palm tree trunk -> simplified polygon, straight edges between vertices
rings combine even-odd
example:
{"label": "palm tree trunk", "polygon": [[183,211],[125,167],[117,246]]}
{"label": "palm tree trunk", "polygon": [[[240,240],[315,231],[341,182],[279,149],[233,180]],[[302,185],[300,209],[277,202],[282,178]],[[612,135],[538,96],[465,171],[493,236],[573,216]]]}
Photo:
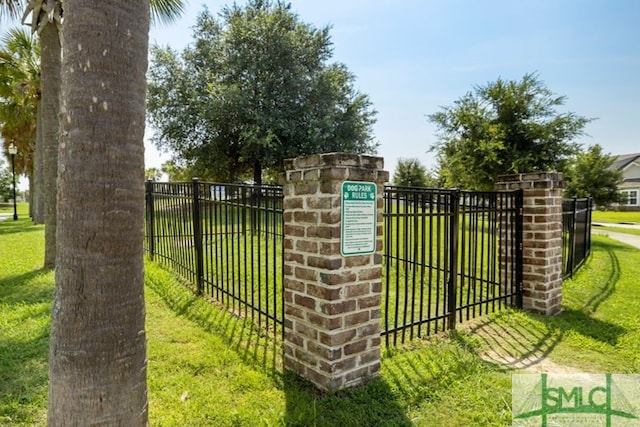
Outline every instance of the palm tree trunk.
{"label": "palm tree trunk", "polygon": [[42,113],[41,102],[38,102],[37,111],[38,118],[36,122],[36,142],[33,159],[33,177],[34,177],[31,194],[32,204],[32,217],[34,224],[44,224],[44,174],[43,165],[44,161],[43,150],[42,123]]}
{"label": "palm tree trunk", "polygon": [[58,157],[60,94],[61,49],[58,31],[55,25],[47,24],[40,34],[41,52],[41,81],[42,91],[41,96],[42,122],[44,191],[45,251],[44,268],[51,268],[55,266],[56,248],[56,210]]}
{"label": "palm tree trunk", "polygon": [[51,328],[48,425],[112,425],[145,426],[148,418],[146,388],[146,349],[144,323],[143,272],[144,150],[145,105],[149,15],[149,1],[113,0],[66,0],[64,6],[64,52],[62,80],[62,136],[60,144],[56,276],[56,288]]}

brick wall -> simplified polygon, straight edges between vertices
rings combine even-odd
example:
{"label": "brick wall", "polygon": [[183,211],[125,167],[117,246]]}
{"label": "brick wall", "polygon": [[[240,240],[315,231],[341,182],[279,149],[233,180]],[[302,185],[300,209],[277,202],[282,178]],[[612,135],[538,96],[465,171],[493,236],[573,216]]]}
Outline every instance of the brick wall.
{"label": "brick wall", "polygon": [[[388,172],[383,171],[383,159],[378,157],[337,153],[329,153],[294,159],[286,161],[283,180],[284,200],[284,224],[285,352],[285,368],[293,371],[306,378],[322,390],[336,390],[360,384],[380,371],[380,314],[383,184],[388,181]],[[377,207],[376,249],[373,254],[344,257],[341,253],[341,189],[343,181],[366,181],[377,183]]]}
{"label": "brick wall", "polygon": [[564,183],[561,173],[529,173],[500,176],[496,189],[501,190],[523,189],[523,308],[535,312],[547,315],[557,314],[561,311],[562,293],[562,207]]}

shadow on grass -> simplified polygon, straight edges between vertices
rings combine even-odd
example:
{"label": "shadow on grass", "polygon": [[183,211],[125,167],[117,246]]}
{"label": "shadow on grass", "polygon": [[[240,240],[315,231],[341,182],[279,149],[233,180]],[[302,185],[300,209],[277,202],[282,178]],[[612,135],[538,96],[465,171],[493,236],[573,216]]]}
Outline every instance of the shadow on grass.
{"label": "shadow on grass", "polygon": [[382,378],[375,378],[361,386],[333,393],[323,393],[310,383],[296,375],[288,371],[283,374],[283,384],[286,400],[286,412],[284,420],[284,424],[288,426],[328,426],[408,426],[413,425],[405,415],[406,407],[399,402],[398,393],[393,391],[389,383]]}
{"label": "shadow on grass", "polygon": [[592,244],[592,250],[597,249],[606,253],[609,258],[611,270],[603,287],[586,301],[583,307],[589,311],[596,312],[601,304],[607,300],[616,290],[616,284],[620,278],[620,264],[616,252],[626,251],[630,251],[630,248],[618,243],[607,243],[606,245],[595,240]]}
{"label": "shadow on grass", "polygon": [[46,270],[42,269],[28,272],[23,274],[1,278],[0,281],[0,302],[7,304],[35,304],[53,301],[53,288],[50,283],[44,282],[44,276],[49,274],[52,270]]}
{"label": "shadow on grass", "polygon": [[620,254],[633,249],[616,242],[605,243],[594,241],[592,249],[605,253],[610,267],[603,282],[592,288],[583,303],[573,304],[576,308],[564,306],[562,312],[555,316],[545,316],[524,312],[514,317],[523,321],[513,320],[508,312],[496,314],[497,321],[487,318],[473,322],[473,326],[466,329],[468,335],[454,334],[455,339],[464,342],[478,338],[484,344],[478,347],[484,358],[497,363],[518,369],[530,369],[541,363],[568,334],[576,334],[614,347],[628,331],[620,325],[595,317],[595,313],[616,291],[616,286],[620,279],[620,263],[618,258]]}
{"label": "shadow on grass", "polygon": [[41,409],[47,405],[42,403],[47,397],[48,373],[48,348],[49,344],[51,304],[53,297],[52,281],[44,279],[38,279],[50,272],[46,270],[36,270],[25,274],[7,277],[0,280],[0,302],[2,309],[0,316],[4,328],[0,333],[0,425],[5,422],[28,425],[35,423],[35,418],[42,416]]}
{"label": "shadow on grass", "polygon": [[21,217],[16,222],[11,218],[5,220],[0,222],[0,236],[20,233],[21,234],[35,232],[42,232],[44,225],[34,225],[30,218]]}
{"label": "shadow on grass", "polygon": [[277,328],[267,331],[247,318],[243,318],[229,312],[226,307],[198,296],[190,285],[182,285],[173,280],[166,278],[173,274],[160,269],[164,274],[147,275],[146,282],[148,287],[156,293],[172,311],[196,324],[201,328],[220,337],[236,352],[243,362],[273,379],[275,386],[283,390],[287,402],[283,422],[289,426],[374,426],[387,425],[402,426],[411,424],[405,417],[405,407],[399,403],[397,393],[393,393],[391,386],[382,378],[373,379],[362,386],[348,390],[332,393],[321,392],[309,382],[290,372],[282,370],[283,360],[281,330]]}

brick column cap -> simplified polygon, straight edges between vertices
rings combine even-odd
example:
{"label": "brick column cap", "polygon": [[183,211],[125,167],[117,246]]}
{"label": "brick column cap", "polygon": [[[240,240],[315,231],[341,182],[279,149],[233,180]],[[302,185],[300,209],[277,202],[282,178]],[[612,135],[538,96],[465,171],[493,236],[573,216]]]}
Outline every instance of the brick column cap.
{"label": "brick column cap", "polygon": [[284,160],[284,170],[302,170],[310,168],[317,168],[341,166],[354,167],[358,168],[382,170],[384,166],[384,159],[381,157],[370,155],[345,153],[341,152],[335,152],[331,153],[324,153]]}

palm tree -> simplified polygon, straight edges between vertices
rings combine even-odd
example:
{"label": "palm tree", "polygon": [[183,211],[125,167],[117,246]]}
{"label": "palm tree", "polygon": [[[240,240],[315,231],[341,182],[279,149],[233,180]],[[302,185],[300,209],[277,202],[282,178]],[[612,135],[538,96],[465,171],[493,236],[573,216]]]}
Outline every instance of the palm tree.
{"label": "palm tree", "polygon": [[[45,182],[45,251],[44,268],[50,268],[56,265],[56,225],[57,185],[59,142],[60,87],[61,54],[60,31],[63,21],[62,0],[30,0],[23,16],[23,22],[30,16],[32,32],[37,32],[40,38],[42,61],[42,85],[41,114],[39,118],[42,125],[41,129],[43,141],[43,155],[44,161],[43,170]],[[160,22],[170,22],[182,14],[184,6],[184,0],[152,0],[150,6],[152,15]]]}
{"label": "palm tree", "polygon": [[144,329],[143,260],[144,174],[144,144],[146,79],[149,17],[149,2],[125,0],[65,0],[61,90],[61,140],[59,152],[56,285],[51,327],[48,420],[49,425],[86,425],[91,424],[147,426],[146,365],[146,341]]}
{"label": "palm tree", "polygon": [[13,18],[18,17],[21,11],[24,10],[24,2],[21,0],[0,0],[0,19],[6,14],[9,18]]}
{"label": "palm tree", "polygon": [[20,174],[25,173],[29,178],[32,215],[36,221],[36,213],[33,209],[42,194],[42,181],[34,183],[34,175],[38,175],[39,170],[34,163],[34,156],[36,140],[36,126],[40,95],[40,58],[38,46],[26,31],[17,29],[12,29],[2,37],[0,51],[0,132],[6,144],[13,142],[18,148],[16,169]]}
{"label": "palm tree", "polygon": [[56,286],[51,330],[48,419],[48,425],[113,425],[146,426],[148,421],[146,387],[146,351],[144,323],[143,272],[144,152],[145,105],[149,15],[149,2],[125,0],[65,0],[61,97],[62,113],[58,208]]}

